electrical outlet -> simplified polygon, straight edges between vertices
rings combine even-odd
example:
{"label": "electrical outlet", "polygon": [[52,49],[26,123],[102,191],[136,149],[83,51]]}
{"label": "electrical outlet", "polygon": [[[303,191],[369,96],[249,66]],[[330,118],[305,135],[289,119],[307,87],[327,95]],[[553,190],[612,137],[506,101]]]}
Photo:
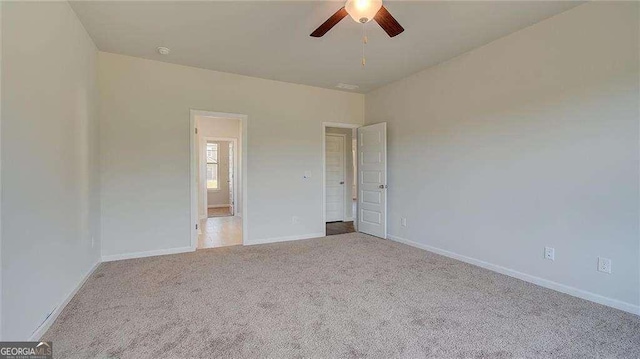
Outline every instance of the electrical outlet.
{"label": "electrical outlet", "polygon": [[293,225],[294,224],[298,224],[299,222],[299,217],[295,216],[293,216],[291,221]]}
{"label": "electrical outlet", "polygon": [[407,225],[407,219],[403,217],[402,219],[401,217],[401,225],[404,227],[408,226]]}
{"label": "electrical outlet", "polygon": [[600,257],[598,257],[598,271],[606,273],[611,274],[611,270],[612,266],[611,259]]}
{"label": "electrical outlet", "polygon": [[544,256],[545,259],[552,260],[552,261],[555,260],[555,249],[551,247],[545,247]]}

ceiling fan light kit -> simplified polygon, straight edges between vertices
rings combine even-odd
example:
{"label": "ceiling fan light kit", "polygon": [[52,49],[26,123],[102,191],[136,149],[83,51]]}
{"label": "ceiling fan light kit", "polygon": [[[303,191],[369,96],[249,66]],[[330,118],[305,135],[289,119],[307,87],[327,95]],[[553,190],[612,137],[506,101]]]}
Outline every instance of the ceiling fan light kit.
{"label": "ceiling fan light kit", "polygon": [[355,22],[364,23],[371,21],[378,12],[382,6],[382,0],[348,0],[345,5],[345,9]]}

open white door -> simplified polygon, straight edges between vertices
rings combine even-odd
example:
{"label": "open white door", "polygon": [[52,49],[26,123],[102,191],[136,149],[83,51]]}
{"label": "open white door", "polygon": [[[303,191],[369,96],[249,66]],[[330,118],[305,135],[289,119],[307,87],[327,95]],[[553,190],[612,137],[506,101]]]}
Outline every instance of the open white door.
{"label": "open white door", "polygon": [[386,239],[387,208],[386,210],[387,168],[386,122],[358,128],[358,162],[359,179],[358,210],[358,231]]}

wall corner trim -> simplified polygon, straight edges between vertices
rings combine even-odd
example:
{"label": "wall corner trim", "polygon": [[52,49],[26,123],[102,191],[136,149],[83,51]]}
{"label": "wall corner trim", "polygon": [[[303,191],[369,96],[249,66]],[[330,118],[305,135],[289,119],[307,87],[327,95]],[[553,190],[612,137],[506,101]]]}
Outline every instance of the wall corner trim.
{"label": "wall corner trim", "polygon": [[119,254],[111,255],[102,255],[102,262],[108,262],[120,260],[140,258],[156,256],[174,254],[184,253],[188,252],[192,252],[196,249],[189,246],[187,247],[183,247],[164,249],[148,251]]}
{"label": "wall corner trim", "polygon": [[502,274],[515,278],[546,288],[603,305],[607,306],[640,316],[640,306],[614,299],[549,280],[524,273],[511,269],[453,252],[428,245],[419,243],[394,235],[388,234],[388,239],[414,247],[438,254]]}
{"label": "wall corner trim", "polygon": [[93,265],[76,286],[65,298],[61,304],[57,306],[54,310],[46,319],[31,335],[28,339],[28,341],[39,341],[41,337],[42,337],[55,321],[61,313],[71,300],[85,283],[88,279],[99,266],[101,264],[100,260]]}

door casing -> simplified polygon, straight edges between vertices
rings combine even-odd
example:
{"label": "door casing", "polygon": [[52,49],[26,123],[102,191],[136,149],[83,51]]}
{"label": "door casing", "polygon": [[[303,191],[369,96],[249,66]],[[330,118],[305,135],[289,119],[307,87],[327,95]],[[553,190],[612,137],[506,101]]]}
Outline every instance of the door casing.
{"label": "door casing", "polygon": [[[322,194],[322,220],[321,225],[324,236],[326,236],[326,170],[325,172],[326,164],[326,146],[325,148],[326,128],[328,127],[339,128],[356,129],[362,126],[358,124],[343,123],[331,122],[323,122],[322,125],[321,137],[322,149],[322,190],[321,188]],[[356,231],[358,231],[357,224],[357,212],[353,217],[354,224]],[[356,184],[358,181],[356,179]]]}
{"label": "door casing", "polygon": [[248,139],[248,116],[243,114],[236,114],[190,109],[189,118],[190,177],[189,185],[190,189],[190,239],[192,251],[195,251],[197,246],[199,220],[198,209],[198,163],[197,159],[198,149],[196,145],[196,116],[230,119],[236,119],[240,121],[242,144],[242,153],[240,166],[236,163],[236,168],[240,168],[242,197],[242,235],[243,245],[247,243],[248,235],[248,217],[249,213],[248,202],[247,177]]}

